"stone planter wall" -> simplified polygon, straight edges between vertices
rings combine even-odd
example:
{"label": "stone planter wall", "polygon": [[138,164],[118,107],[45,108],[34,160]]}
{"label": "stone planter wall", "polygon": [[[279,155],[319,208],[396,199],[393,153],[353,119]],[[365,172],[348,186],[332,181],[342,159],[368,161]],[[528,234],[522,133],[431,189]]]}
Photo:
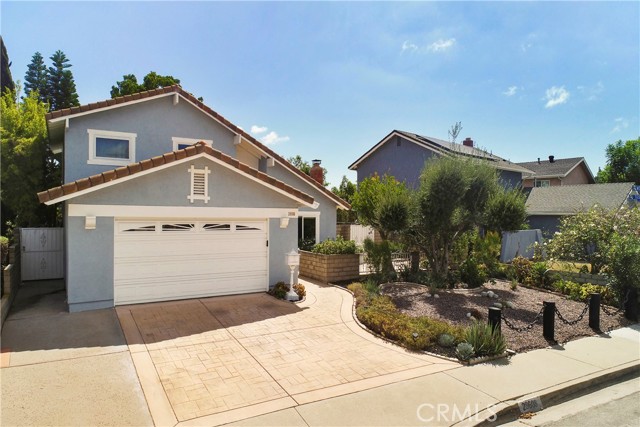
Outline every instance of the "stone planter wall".
{"label": "stone planter wall", "polygon": [[589,283],[604,286],[608,285],[609,281],[606,276],[583,273],[570,272],[564,271],[552,270],[547,273],[548,276],[557,274],[559,276],[564,280],[566,280],[578,283]]}
{"label": "stone planter wall", "polygon": [[359,278],[359,254],[349,254],[331,255],[317,254],[310,252],[300,250],[300,262],[299,271],[300,275],[327,283],[338,281]]}

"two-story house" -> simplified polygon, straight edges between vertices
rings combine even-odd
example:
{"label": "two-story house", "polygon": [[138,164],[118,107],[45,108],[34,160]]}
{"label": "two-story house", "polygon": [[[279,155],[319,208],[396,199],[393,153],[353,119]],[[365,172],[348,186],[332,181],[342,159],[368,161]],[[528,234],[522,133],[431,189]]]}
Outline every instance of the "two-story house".
{"label": "two-story house", "polygon": [[65,275],[69,311],[78,311],[134,303],[264,291],[278,281],[289,282],[289,268],[285,255],[297,248],[300,226],[311,231],[316,241],[336,236],[336,209],[349,209],[349,205],[311,177],[301,172],[280,156],[178,86],[173,86],[48,113],[46,117],[50,141],[54,149],[63,152],[64,185],[39,193],[40,201],[47,204],[63,203],[66,254]]}
{"label": "two-story house", "polygon": [[546,160],[541,160],[538,157],[538,161],[517,163],[521,166],[534,172],[523,177],[523,188],[544,187],[571,185],[594,184],[595,180],[593,175],[584,157],[557,159],[552,155]]}
{"label": "two-story house", "polygon": [[394,130],[377,143],[353,163],[348,168],[357,171],[357,178],[358,184],[366,178],[377,174],[381,176],[385,174],[393,176],[399,181],[405,182],[408,187],[413,188],[418,186],[419,178],[427,160],[443,156],[461,156],[483,160],[497,169],[500,179],[504,186],[512,188],[521,185],[523,174],[531,174],[532,172],[526,168],[502,158],[494,154],[478,148],[474,146],[474,142],[471,138],[467,138],[460,144],[449,142],[435,138],[398,130]]}

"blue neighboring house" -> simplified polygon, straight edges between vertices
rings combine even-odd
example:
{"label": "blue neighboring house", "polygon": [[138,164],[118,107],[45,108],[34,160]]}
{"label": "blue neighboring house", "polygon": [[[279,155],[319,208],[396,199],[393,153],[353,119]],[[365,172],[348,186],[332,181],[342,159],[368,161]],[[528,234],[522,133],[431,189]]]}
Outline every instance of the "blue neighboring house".
{"label": "blue neighboring house", "polygon": [[286,254],[297,248],[299,237],[317,241],[336,236],[336,209],[349,209],[350,205],[326,189],[320,182],[301,172],[282,157],[178,86],[172,86],[48,113],[46,119],[50,142],[55,151],[62,152],[65,184],[38,194],[39,200],[47,205],[63,203],[65,238],[65,277],[69,311],[77,311],[110,307],[116,305],[265,291],[277,281],[290,281]]}
{"label": "blue neighboring house", "polygon": [[473,139],[467,138],[460,144],[449,142],[439,139],[420,135],[404,131],[394,130],[385,137],[349,166],[349,169],[357,172],[357,178],[358,184],[366,178],[377,174],[381,176],[385,174],[392,175],[399,181],[403,181],[410,187],[414,188],[418,186],[420,174],[424,167],[426,161],[436,157],[454,155],[462,156],[485,160],[498,170],[500,179],[504,186],[513,188],[521,186],[523,175],[530,175],[534,173],[526,168],[502,158],[494,154],[475,147]]}

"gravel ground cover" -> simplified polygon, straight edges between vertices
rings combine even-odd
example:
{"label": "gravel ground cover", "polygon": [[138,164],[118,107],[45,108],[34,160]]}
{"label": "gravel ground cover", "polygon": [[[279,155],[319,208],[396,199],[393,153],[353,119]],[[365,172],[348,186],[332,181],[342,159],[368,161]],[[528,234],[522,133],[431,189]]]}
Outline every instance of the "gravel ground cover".
{"label": "gravel ground cover", "polygon": [[[579,317],[583,311],[586,303],[567,299],[562,295],[542,290],[520,286],[512,291],[510,282],[498,280],[494,283],[489,282],[480,288],[472,289],[437,290],[438,298],[430,295],[429,287],[411,283],[389,283],[381,285],[380,290],[382,294],[390,296],[400,311],[411,316],[425,316],[464,326],[470,325],[472,321],[468,316],[468,312],[480,321],[487,322],[488,309],[498,301],[504,305],[509,301],[513,308],[503,307],[503,314],[515,327],[519,328],[527,325],[533,321],[542,308],[542,301],[555,302],[557,308],[564,318],[571,321]],[[547,347],[551,344],[542,336],[542,315],[539,319],[528,331],[518,332],[508,327],[503,320],[502,329],[509,349],[519,352]],[[582,320],[571,326],[564,324],[556,315],[555,324],[555,340],[561,344],[578,338],[598,334],[588,327],[588,311]],[[603,332],[632,324],[621,314],[610,316],[601,311],[600,325]],[[481,293],[490,291],[497,294],[498,298],[483,297]],[[611,306],[609,311],[616,311]]]}

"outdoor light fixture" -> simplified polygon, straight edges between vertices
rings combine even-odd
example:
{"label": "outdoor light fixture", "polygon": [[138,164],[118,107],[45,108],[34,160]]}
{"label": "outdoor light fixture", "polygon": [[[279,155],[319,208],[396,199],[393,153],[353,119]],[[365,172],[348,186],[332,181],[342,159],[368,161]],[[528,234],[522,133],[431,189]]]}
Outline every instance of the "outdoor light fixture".
{"label": "outdoor light fixture", "polygon": [[85,219],[85,229],[89,230],[93,230],[96,229],[96,217],[94,216],[86,216]]}
{"label": "outdoor light fixture", "polygon": [[292,251],[286,254],[286,261],[291,273],[289,289],[286,296],[287,300],[291,301],[299,299],[297,295],[293,290],[294,280],[294,274],[296,267],[298,267],[300,263],[300,254],[293,248]]}

